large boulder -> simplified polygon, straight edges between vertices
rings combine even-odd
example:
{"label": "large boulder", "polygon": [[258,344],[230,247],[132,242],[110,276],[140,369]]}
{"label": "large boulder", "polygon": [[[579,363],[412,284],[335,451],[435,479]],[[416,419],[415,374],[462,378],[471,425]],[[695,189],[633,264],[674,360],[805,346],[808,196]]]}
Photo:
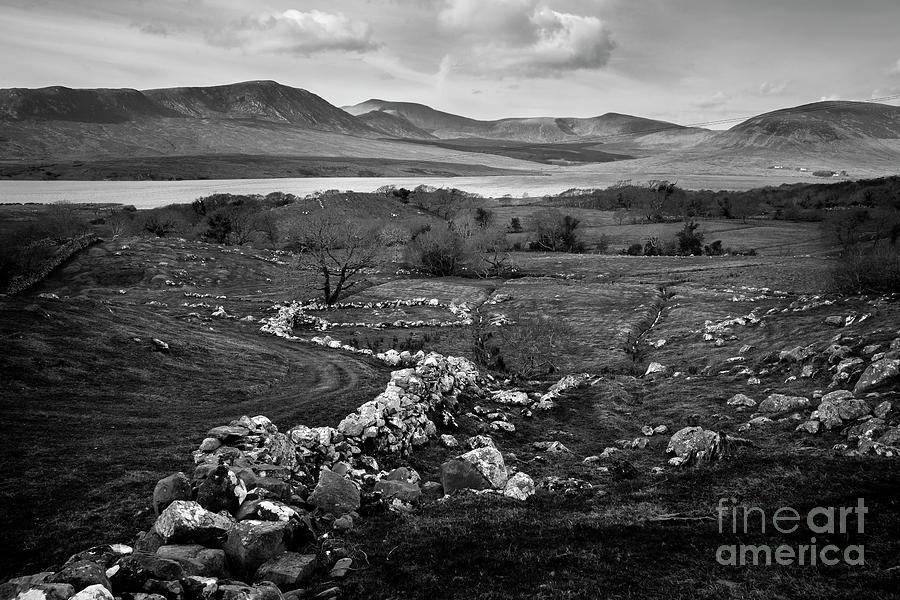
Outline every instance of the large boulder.
{"label": "large boulder", "polygon": [[777,413],[804,409],[810,407],[811,403],[807,397],[791,396],[776,393],[770,395],[759,404],[759,411],[767,413]]}
{"label": "large boulder", "polygon": [[508,475],[502,454],[496,448],[490,447],[480,447],[472,450],[458,457],[469,462],[480,472],[481,472],[490,483],[492,488],[500,490],[504,489],[508,479]]}
{"label": "large boulder", "polygon": [[117,561],[118,570],[110,577],[114,593],[118,596],[125,592],[143,592],[145,584],[150,580],[165,581],[173,581],[181,579],[184,575],[183,569],[178,562],[150,554],[136,552]]}
{"label": "large boulder", "polygon": [[271,581],[283,591],[293,590],[299,587],[312,577],[317,566],[317,558],[315,554],[300,554],[292,552],[286,552],[265,562],[256,570],[255,581]]}
{"label": "large boulder", "polygon": [[854,395],[860,395],[877,389],[896,382],[900,377],[900,359],[893,358],[883,358],[883,359],[873,362],[862,374],[854,389]]}
{"label": "large boulder", "polygon": [[192,545],[166,545],[159,548],[156,553],[159,557],[179,562],[185,575],[207,577],[225,577],[226,556],[222,549],[211,549],[201,545],[194,544]]}
{"label": "large boulder", "polygon": [[190,501],[174,501],[157,518],[154,529],[161,538],[164,544],[175,542],[188,543],[198,543],[202,544],[224,540],[235,523],[226,516],[211,512],[205,509],[196,502]]}
{"label": "large boulder", "polygon": [[456,491],[465,489],[480,490],[492,488],[491,483],[471,462],[460,459],[451,459],[441,465],[441,482],[444,494],[451,494]]}
{"label": "large boulder", "polygon": [[320,473],[317,485],[308,499],[309,503],[328,513],[338,516],[357,510],[360,506],[360,490],[352,481],[338,474],[327,468],[323,468]]}
{"label": "large boulder", "polygon": [[197,501],[202,507],[212,512],[217,513],[223,510],[234,513],[246,497],[247,491],[245,484],[232,469],[224,465],[220,465],[202,481],[198,489]]}
{"label": "large boulder", "polygon": [[189,478],[182,472],[177,472],[158,481],[155,487],[153,495],[153,507],[157,516],[170,504],[176,500],[192,500],[192,490]]}
{"label": "large boulder", "polygon": [[55,583],[46,583],[45,579],[52,573],[46,572],[33,576],[29,576],[12,579],[0,586],[0,597],[4,600],[67,600],[76,593],[71,584]]}
{"label": "large boulder", "polygon": [[224,547],[231,568],[234,574],[243,577],[252,577],[263,563],[277,556],[286,550],[286,538],[289,533],[289,526],[287,522],[281,521],[268,521],[246,520],[238,523],[230,532]]}
{"label": "large boulder", "polygon": [[64,566],[63,569],[47,579],[47,583],[66,583],[72,585],[75,591],[78,592],[92,585],[100,585],[104,587],[108,590],[112,590],[111,584],[105,573],[105,568],[94,562],[86,560],[80,560]]}
{"label": "large boulder", "polygon": [[669,464],[677,466],[706,462],[723,458],[727,451],[726,440],[718,432],[697,427],[686,427],[678,431],[671,437],[665,453],[670,457]]}

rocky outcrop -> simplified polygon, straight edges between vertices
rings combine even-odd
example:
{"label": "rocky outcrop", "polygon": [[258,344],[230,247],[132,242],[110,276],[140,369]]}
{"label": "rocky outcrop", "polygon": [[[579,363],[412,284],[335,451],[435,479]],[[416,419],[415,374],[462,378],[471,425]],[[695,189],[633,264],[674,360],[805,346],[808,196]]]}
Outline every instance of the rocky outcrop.
{"label": "rocky outcrop", "polygon": [[686,427],[678,431],[671,437],[666,450],[666,454],[669,458],[669,464],[673,466],[685,466],[718,460],[724,457],[727,451],[726,439],[717,432],[697,427]]}

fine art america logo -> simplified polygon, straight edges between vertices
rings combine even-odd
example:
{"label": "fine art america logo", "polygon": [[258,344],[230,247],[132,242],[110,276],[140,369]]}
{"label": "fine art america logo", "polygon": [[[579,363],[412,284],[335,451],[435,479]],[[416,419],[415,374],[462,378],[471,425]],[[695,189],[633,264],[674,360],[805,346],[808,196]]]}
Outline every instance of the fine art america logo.
{"label": "fine art america logo", "polygon": [[858,499],[856,506],[826,507],[815,507],[804,514],[791,507],[782,507],[769,514],[762,508],[750,506],[738,506],[735,499],[720,498],[718,506],[718,525],[720,534],[761,534],[772,533],[791,534],[809,532],[809,542],[796,545],[739,544],[721,545],[716,551],[716,559],[719,564],[730,566],[746,566],[789,565],[810,566],[822,565],[831,566],[841,563],[852,566],[864,566],[864,545],[858,544],[841,547],[831,543],[825,544],[817,543],[816,535],[831,536],[838,534],[864,534],[865,514],[869,512],[862,497]]}

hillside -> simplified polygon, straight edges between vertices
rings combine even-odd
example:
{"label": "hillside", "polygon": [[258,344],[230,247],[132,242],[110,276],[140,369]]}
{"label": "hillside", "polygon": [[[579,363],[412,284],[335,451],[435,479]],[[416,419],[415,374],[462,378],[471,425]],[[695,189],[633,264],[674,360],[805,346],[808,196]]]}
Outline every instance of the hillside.
{"label": "hillside", "polygon": [[253,81],[228,85],[208,87],[189,87],[146,90],[143,94],[157,105],[185,117],[227,119],[258,119],[267,121],[287,123],[304,128],[341,133],[368,135],[373,133],[369,127],[307,90],[285,86],[272,81]]}
{"label": "hillside", "polygon": [[489,121],[477,120],[437,110],[422,104],[371,99],[356,105],[342,107],[350,114],[362,117],[375,111],[387,113],[406,120],[414,126],[428,132],[441,139],[465,138],[497,139],[535,143],[549,143],[585,141],[602,137],[631,137],[664,131],[671,132],[690,132],[695,130],[671,123],[616,113],[611,113],[589,118],[565,118],[545,117],[511,118]]}
{"label": "hillside", "polygon": [[364,123],[371,128],[391,137],[399,138],[418,139],[433,139],[436,137],[424,130],[417,127],[404,118],[384,111],[375,110],[358,116],[358,120]]}
{"label": "hillside", "polygon": [[847,141],[893,139],[900,138],[900,107],[874,103],[837,101],[827,101],[778,110],[751,118],[733,127],[720,137],[723,143],[766,148],[793,145],[820,144]]}
{"label": "hillside", "polygon": [[58,86],[37,89],[16,88],[8,89],[0,89],[0,118],[4,121],[41,120],[55,120],[94,123],[117,123],[147,119],[178,116],[178,113],[153,101],[140,91],[131,89],[74,89]]}

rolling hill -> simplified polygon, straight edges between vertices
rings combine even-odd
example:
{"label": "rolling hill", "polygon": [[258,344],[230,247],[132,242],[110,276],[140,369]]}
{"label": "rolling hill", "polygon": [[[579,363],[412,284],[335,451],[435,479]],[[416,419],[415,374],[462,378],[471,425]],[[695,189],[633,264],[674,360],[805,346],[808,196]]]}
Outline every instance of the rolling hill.
{"label": "rolling hill", "polygon": [[440,139],[475,138],[537,143],[579,142],[596,140],[602,138],[632,138],[664,131],[671,133],[692,133],[698,130],[666,122],[615,113],[611,113],[589,118],[564,118],[548,117],[508,118],[490,121],[477,120],[437,110],[422,104],[371,99],[356,105],[342,107],[350,114],[361,117],[376,111],[390,114],[402,119]]}
{"label": "rolling hill", "polygon": [[252,81],[219,86],[152,89],[74,89],[57,86],[38,89],[0,89],[0,177],[35,178],[212,178],[247,177],[258,171],[268,177],[417,174],[472,175],[505,172],[581,172],[676,177],[681,173],[763,173],[766,166],[779,165],[810,169],[852,169],[869,174],[895,173],[900,162],[900,107],[860,102],[823,102],[778,110],[753,117],[727,131],[714,131],[612,112],[589,118],[532,117],[478,120],[413,103],[374,99],[340,109],[312,92],[268,81]]}

